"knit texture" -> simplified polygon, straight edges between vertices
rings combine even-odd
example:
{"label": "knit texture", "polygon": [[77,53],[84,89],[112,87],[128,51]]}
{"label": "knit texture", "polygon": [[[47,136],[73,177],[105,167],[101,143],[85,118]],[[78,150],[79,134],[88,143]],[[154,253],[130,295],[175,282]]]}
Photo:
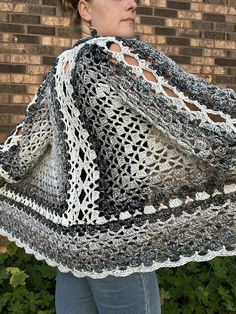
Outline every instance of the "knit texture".
{"label": "knit texture", "polygon": [[[71,271],[77,277],[103,278],[109,275],[126,276],[135,272],[148,272],[164,267],[175,267],[191,261],[204,261],[220,256],[236,255],[235,157],[236,121],[236,93],[231,89],[222,89],[186,72],[163,53],[136,39],[97,36],[80,40],[73,48],[62,53],[57,59],[29,106],[25,117],[0,148],[0,233],[30,253],[65,272]],[[145,75],[147,70],[152,76],[152,80]],[[118,51],[114,51],[112,43],[119,47]]]}

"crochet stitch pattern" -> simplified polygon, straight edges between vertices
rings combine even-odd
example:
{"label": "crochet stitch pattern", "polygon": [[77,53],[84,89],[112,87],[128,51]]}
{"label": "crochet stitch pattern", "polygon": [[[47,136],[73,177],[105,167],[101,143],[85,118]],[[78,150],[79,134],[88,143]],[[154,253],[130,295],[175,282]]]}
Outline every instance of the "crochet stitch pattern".
{"label": "crochet stitch pattern", "polygon": [[[235,160],[236,116],[236,93],[231,89],[217,87],[185,71],[172,60],[149,45],[135,39],[97,36],[80,40],[73,48],[64,52],[59,56],[27,109],[26,115],[1,147],[0,154],[0,233],[30,253],[65,272],[71,271],[77,277],[103,278],[109,275],[118,276],[127,276],[135,272],[148,272],[163,267],[175,267],[191,261],[206,261],[218,256],[236,256]],[[145,70],[152,74],[153,80],[146,79]],[[118,45],[119,51],[112,50],[112,44]],[[131,65],[127,57],[131,57],[136,63]]]}

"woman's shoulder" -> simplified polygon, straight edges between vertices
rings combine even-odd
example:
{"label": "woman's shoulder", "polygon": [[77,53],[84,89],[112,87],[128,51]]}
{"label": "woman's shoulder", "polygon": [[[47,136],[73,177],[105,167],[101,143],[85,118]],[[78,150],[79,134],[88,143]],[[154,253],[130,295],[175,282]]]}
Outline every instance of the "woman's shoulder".
{"label": "woman's shoulder", "polygon": [[86,46],[87,47],[96,45],[110,49],[111,46],[115,44],[118,45],[125,50],[126,50],[130,47],[132,47],[138,49],[150,49],[154,51],[157,51],[153,46],[134,37],[135,38],[129,38],[117,36],[100,36],[98,35],[94,37],[85,37],[77,41],[73,47],[73,48]]}
{"label": "woman's shoulder", "polygon": [[[173,86],[184,93],[190,95],[195,99],[199,99],[201,93],[203,105],[206,101],[206,98],[209,98],[209,102],[213,102],[213,97],[215,100],[219,99],[228,103],[235,102],[236,94],[234,90],[230,88],[221,88],[194,74],[190,73],[176,63],[173,59],[157,49],[150,44],[135,38],[128,38],[113,36],[98,36],[94,38],[90,37],[82,40],[83,45],[85,45],[84,54],[81,50],[83,56],[88,56],[93,61],[98,61],[99,58],[107,62],[108,60],[114,63],[118,63],[123,70],[123,72],[128,71],[127,66],[132,68],[134,73],[138,73],[153,81],[153,74],[156,77],[161,77],[172,86]],[[143,71],[141,74],[140,67]]]}
{"label": "woman's shoulder", "polygon": [[[161,63],[174,63],[172,59],[168,57],[165,53],[158,50],[150,44],[140,40],[136,38],[129,38],[117,36],[100,36],[98,35],[94,37],[86,37],[81,39],[76,42],[72,49],[79,53],[80,57],[89,55],[96,58],[97,52],[99,56],[100,55],[104,55],[104,57],[114,55],[117,57],[117,61],[128,61],[128,63],[133,65],[137,64],[141,64],[146,61],[149,65],[153,60],[157,61],[157,60]],[[136,58],[137,62],[134,62]],[[131,63],[129,62],[131,59]]]}

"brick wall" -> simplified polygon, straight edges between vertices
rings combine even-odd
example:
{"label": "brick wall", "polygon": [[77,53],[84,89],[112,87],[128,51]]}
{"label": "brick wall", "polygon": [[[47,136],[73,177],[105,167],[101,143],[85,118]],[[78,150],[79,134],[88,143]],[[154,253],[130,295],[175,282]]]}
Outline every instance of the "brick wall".
{"label": "brick wall", "polygon": [[158,49],[164,52],[179,64],[186,70],[192,73],[202,77],[222,87],[230,87],[236,90],[236,0],[184,0],[180,1],[164,0],[139,0],[138,16],[137,21],[137,29],[140,39],[149,43]]}
{"label": "brick wall", "polygon": [[[236,88],[236,33],[236,19],[235,0],[184,0],[180,1],[164,0],[138,0],[136,32],[139,39],[147,42],[168,55],[189,72],[196,74],[223,87]],[[24,115],[26,106],[32,98],[44,76],[48,71],[55,57],[62,51],[72,46],[76,39],[71,35],[68,17],[59,17],[59,12],[56,6],[57,0],[14,0],[8,1],[0,0],[0,143],[4,140],[15,125]]]}

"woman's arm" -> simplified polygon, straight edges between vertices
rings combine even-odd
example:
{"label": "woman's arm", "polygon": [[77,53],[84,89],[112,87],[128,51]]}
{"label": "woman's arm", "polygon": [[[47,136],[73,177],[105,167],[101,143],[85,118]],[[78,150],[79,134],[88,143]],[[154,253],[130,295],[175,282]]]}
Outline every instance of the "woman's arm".
{"label": "woman's arm", "polygon": [[34,167],[41,155],[43,155],[51,139],[51,129],[49,117],[48,107],[50,103],[50,96],[49,79],[47,77],[42,84],[34,98],[27,108],[26,116],[15,128],[12,133],[0,147],[0,178],[1,178],[10,183],[14,183],[19,181],[24,178],[28,171]]}

